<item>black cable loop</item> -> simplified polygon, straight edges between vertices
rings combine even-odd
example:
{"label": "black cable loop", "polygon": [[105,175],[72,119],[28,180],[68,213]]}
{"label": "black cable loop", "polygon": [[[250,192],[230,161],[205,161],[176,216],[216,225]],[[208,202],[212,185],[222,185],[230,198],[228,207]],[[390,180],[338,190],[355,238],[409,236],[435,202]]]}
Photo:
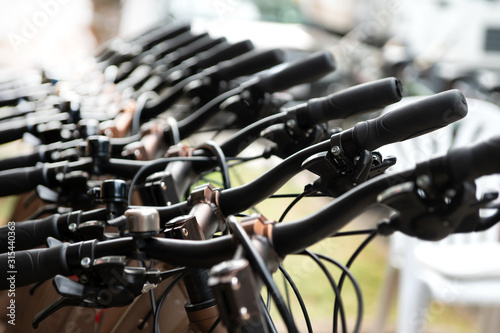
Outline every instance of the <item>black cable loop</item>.
{"label": "black cable loop", "polygon": [[233,234],[243,247],[245,251],[247,258],[252,265],[253,269],[255,269],[260,276],[270,292],[281,316],[289,332],[293,333],[298,332],[297,328],[289,311],[288,310],[270,273],[266,267],[264,261],[257,251],[253,246],[249,237],[244,230],[241,225],[237,222],[235,218],[230,216],[228,219],[229,226],[233,232]]}
{"label": "black cable loop", "polygon": [[263,158],[270,158],[265,156],[267,155],[265,154],[260,154],[262,155],[247,157],[227,157],[226,160],[229,161],[238,161],[227,165],[229,168],[233,168],[234,167],[253,160]]}
{"label": "black cable loop", "polygon": [[308,191],[304,191],[295,198],[287,207],[282,214],[278,222],[282,222],[285,217],[292,208],[303,198],[308,194]]}
{"label": "black cable loop", "polygon": [[181,139],[179,127],[177,121],[172,117],[167,117],[167,123],[169,127],[169,132],[171,135],[172,142],[169,144],[173,145],[178,145],[176,144],[180,143]]}
{"label": "black cable loop", "polygon": [[347,325],[346,321],[345,310],[339,289],[332,276],[326,267],[319,258],[317,253],[312,252],[306,249],[301,254],[309,256],[322,270],[325,275],[329,281],[330,285],[331,285],[335,295],[335,299],[339,301],[339,310],[341,318],[341,323],[343,332],[347,332]]}
{"label": "black cable loop", "polygon": [[297,287],[293,281],[293,280],[286,270],[284,269],[283,265],[279,265],[279,269],[283,275],[286,280],[290,285],[295,294],[301,308],[307,328],[309,333],[313,332],[313,331],[310,319],[303,299]]}
{"label": "black cable loop", "polygon": [[[377,234],[377,230],[375,230],[360,244],[356,250],[351,256],[346,265],[346,268],[349,269],[357,257],[366,246],[374,239]],[[333,331],[335,333],[337,330],[337,320],[338,306],[336,301],[334,306]],[[339,285],[338,283],[339,291],[341,292],[346,275],[349,270],[344,270],[339,280]],[[358,320],[356,324],[357,330],[354,331],[357,332],[361,324],[361,318],[358,317]]]}
{"label": "black cable loop", "polygon": [[[188,272],[185,267],[179,267],[160,273],[162,280],[162,281],[166,279],[171,276],[179,273]],[[149,319],[150,316],[153,315],[153,309],[151,309],[143,318],[139,324],[137,326],[138,330],[142,330]]]}
{"label": "black cable loop", "polygon": [[377,231],[377,229],[364,229],[360,230],[356,230],[341,232],[336,233],[329,237],[333,237],[350,236],[357,235],[370,234]]}
{"label": "black cable loop", "polygon": [[134,135],[139,133],[140,129],[140,125],[141,115],[147,102],[150,100],[158,97],[157,93],[153,91],[149,91],[142,93],[137,99],[136,106],[133,117],[132,128],[132,134]]}
{"label": "black cable loop", "polygon": [[[156,316],[157,309],[156,305],[156,301],[154,293],[154,289],[150,289],[149,291],[151,306],[151,310],[154,316]],[[154,267],[154,260],[151,260],[150,263],[150,269],[153,269]],[[146,265],[143,266],[146,267]]]}
{"label": "black cable loop", "polygon": [[[346,266],[348,270],[350,268],[354,261],[365,247],[374,239],[377,234],[377,230],[375,230],[361,243],[351,256],[347,262]],[[337,318],[338,306],[336,301],[335,304],[333,312],[333,324],[334,332],[338,331],[337,330]],[[343,271],[341,277],[340,275],[339,284],[339,291],[342,292],[342,286],[343,286],[347,271]],[[361,326],[361,320],[360,318],[359,326]]]}
{"label": "black cable loop", "polygon": [[[274,324],[270,315],[268,307],[265,303],[262,297],[260,297],[259,300],[259,304],[265,320],[269,329],[271,333],[277,333],[277,330]],[[268,295],[270,295],[269,292]],[[269,303],[270,305],[270,300]]]}
{"label": "black cable loop", "polygon": [[159,325],[159,321],[160,317],[159,315],[164,301],[169,293],[173,288],[188,272],[186,271],[187,272],[183,272],[176,276],[165,290],[161,296],[158,302],[157,306],[157,310],[154,317],[154,333],[160,333]]}
{"label": "black cable loop", "polygon": [[224,188],[231,188],[228,165],[224,153],[220,147],[220,146],[210,140],[196,148],[201,149],[207,150],[214,155],[217,159],[218,164],[221,170],[223,180]]}
{"label": "black cable loop", "polygon": [[131,182],[129,188],[128,199],[127,201],[130,206],[132,199],[132,195],[133,189],[138,180],[141,175],[153,168],[161,168],[160,170],[165,167],[165,165],[171,162],[178,161],[212,161],[214,158],[206,157],[167,157],[163,158],[151,161],[151,162],[141,167],[137,172]]}

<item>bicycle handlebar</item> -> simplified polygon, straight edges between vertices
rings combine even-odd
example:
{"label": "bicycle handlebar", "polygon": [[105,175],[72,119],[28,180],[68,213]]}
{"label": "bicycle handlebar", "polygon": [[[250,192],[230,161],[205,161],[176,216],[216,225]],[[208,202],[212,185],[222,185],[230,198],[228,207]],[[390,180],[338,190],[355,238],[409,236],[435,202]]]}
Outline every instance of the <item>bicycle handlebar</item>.
{"label": "bicycle handlebar", "polygon": [[[55,214],[39,220],[33,220],[15,223],[16,245],[16,249],[28,249],[43,244],[48,237],[53,237],[57,239],[61,239],[61,235],[58,226],[58,222],[59,214]],[[8,226],[0,227],[0,251],[3,253],[7,252],[8,238]]]}
{"label": "bicycle handlebar", "polygon": [[379,147],[390,143],[397,142],[412,138],[435,130],[462,118],[466,116],[467,112],[467,103],[462,93],[458,90],[450,90],[426,98],[399,108],[396,112],[389,112],[377,118],[369,120],[356,124],[352,130],[352,134],[358,146],[368,150],[373,150]]}
{"label": "bicycle handlebar", "polygon": [[[415,180],[422,165],[418,165],[412,170],[386,175],[370,180],[337,198],[333,203],[316,213],[300,220],[279,224],[274,224],[270,243],[281,257],[297,252],[335,233],[352,220],[363,209],[376,202],[379,193],[396,184]],[[16,278],[16,285],[20,286],[52,277],[57,274],[72,275],[72,270],[80,268],[80,261],[85,255],[93,258],[112,255],[126,255],[132,252],[133,238],[122,238],[109,241],[89,241],[63,245],[47,249],[40,249],[16,252],[16,265],[23,274],[21,279]],[[236,244],[231,236],[222,236],[218,238],[202,241],[196,241],[156,238],[146,239],[143,248],[148,258],[160,260],[176,265],[202,267],[210,267],[219,262],[231,258],[236,248]],[[427,164],[439,164],[445,166],[446,170],[458,180],[473,178],[500,171],[500,136],[470,147],[458,148],[445,155],[422,163]],[[0,254],[0,269],[7,271],[7,254]],[[4,280],[0,284],[0,288],[7,289],[10,282]],[[477,163],[486,161],[492,165],[485,168],[483,164]],[[465,168],[460,164],[454,163],[458,160],[470,168]]]}
{"label": "bicycle handlebar", "polygon": [[258,77],[258,81],[252,85],[256,89],[270,93],[285,90],[300,84],[312,82],[321,78],[336,69],[335,61],[332,54],[326,50],[322,52],[318,52],[306,57],[287,64],[284,68],[276,72],[268,72],[263,74]]}
{"label": "bicycle handlebar", "polygon": [[233,59],[227,60],[207,69],[208,76],[219,81],[229,81],[242,76],[245,76],[259,72],[281,63],[284,61],[284,54],[282,50],[276,49],[261,51],[254,51],[244,54]]}
{"label": "bicycle handlebar", "polygon": [[283,122],[296,116],[297,122],[300,126],[307,127],[334,119],[340,119],[356,113],[388,105],[396,102],[400,100],[402,94],[400,81],[395,78],[386,78],[388,79],[378,80],[353,87],[337,92],[325,97],[312,99],[299,105],[284,109],[281,113],[264,118],[244,128],[233,135],[220,146],[226,156],[235,156],[245,148],[255,139],[259,137],[261,131],[270,126],[277,123]]}
{"label": "bicycle handlebar", "polygon": [[[0,285],[0,289],[8,289],[10,286],[9,276],[14,277],[13,281],[12,281],[15,286],[22,286],[39,281],[44,281],[53,277],[58,274],[68,276],[72,274],[72,272],[66,261],[66,256],[68,244],[64,244],[52,248],[40,249],[36,249],[25,251],[19,251],[15,252],[15,265],[13,269],[8,268],[5,266],[3,271],[6,272],[7,278]],[[32,272],[37,275],[29,275],[28,272]],[[7,263],[7,258],[4,262]],[[8,254],[2,254],[3,256]]]}
{"label": "bicycle handlebar", "polygon": [[358,85],[332,94],[324,97],[313,99],[308,102],[308,112],[309,118],[312,123],[320,123],[332,119],[332,114],[337,119],[345,118],[359,112],[363,112],[384,107],[401,100],[403,93],[402,83],[397,78],[387,78]]}
{"label": "bicycle handlebar", "polygon": [[253,206],[273,193],[290,178],[301,170],[302,163],[307,157],[330,148],[330,143],[342,138],[347,142],[345,146],[356,152],[354,158],[360,150],[375,150],[383,145],[420,135],[453,122],[465,116],[467,112],[467,106],[461,93],[455,90],[426,98],[416,103],[402,107],[389,113],[370,120],[358,123],[353,128],[334,135],[330,140],[322,142],[300,151],[284,160],[280,164],[249,183],[241,186],[221,191],[219,200],[222,212],[226,215],[238,213]]}
{"label": "bicycle handlebar", "polygon": [[[283,52],[280,50],[263,51],[250,52],[230,60],[225,61],[187,78],[161,93],[159,97],[147,103],[140,114],[140,120],[145,121],[157,116],[169,108],[182,96],[184,87],[192,81],[209,77],[221,81],[227,81],[237,77],[252,74],[276,65],[283,61]],[[220,103],[216,102],[202,107],[184,121],[189,124],[193,118],[193,122],[202,123],[199,119],[203,114],[203,119],[211,116],[211,109],[217,109]],[[241,91],[238,89],[232,89],[232,95]]]}
{"label": "bicycle handlebar", "polygon": [[36,130],[36,126],[40,124],[45,123],[61,121],[61,122],[69,120],[69,115],[66,113],[55,113],[44,117],[38,116],[30,117],[29,115],[10,120],[0,123],[0,144],[10,142],[22,138],[24,133],[29,132],[33,132]]}
{"label": "bicycle handlebar", "polygon": [[254,47],[253,43],[249,40],[245,40],[232,44],[224,44],[217,46],[212,49],[206,51],[186,61],[186,67],[191,68],[204,69],[215,65],[223,61],[229,60],[246,53],[252,50]]}
{"label": "bicycle handlebar", "polygon": [[497,157],[500,153],[500,137],[495,137],[470,147],[452,149],[446,156],[445,162],[450,172],[450,176],[453,181],[459,181],[475,179],[481,176],[500,172],[500,159]]}
{"label": "bicycle handlebar", "polygon": [[58,184],[58,174],[62,174],[76,170],[86,171],[91,173],[104,174],[110,173],[118,177],[132,178],[135,174],[142,166],[146,165],[150,161],[140,161],[123,159],[111,158],[104,161],[97,162],[91,158],[85,157],[73,162],[66,161],[51,163],[45,163],[36,166],[0,171],[0,182],[3,186],[0,189],[0,197],[5,196],[23,193],[32,190],[39,184],[50,187],[54,186]]}
{"label": "bicycle handlebar", "polygon": [[[71,239],[71,233],[68,228],[71,223],[78,225],[79,223],[91,220],[104,220],[107,216],[107,212],[105,208],[88,211],[78,211],[62,214],[54,214],[43,218],[19,222],[15,223],[16,242],[15,246],[17,250],[24,250],[43,245],[46,241],[48,237],[52,237],[61,240]],[[0,228],[0,252],[3,253],[7,251],[8,239],[8,233],[10,229],[7,225]]]}
{"label": "bicycle handlebar", "polygon": [[[220,95],[186,118],[178,122],[179,130],[182,139],[189,135],[202,126],[203,123],[217,112],[219,105],[227,99],[246,90],[251,91],[254,98],[260,98],[262,94],[266,92],[270,93],[281,90],[287,89],[299,84],[313,81],[321,77],[334,70],[335,64],[332,55],[328,52],[321,52],[288,64],[283,68],[276,72],[269,72],[262,74],[243,83],[237,87]],[[235,69],[235,73],[238,73],[240,77],[242,73]],[[221,75],[218,69],[217,71],[217,75]]]}
{"label": "bicycle handlebar", "polygon": [[[302,162],[311,155],[330,149],[330,139],[296,153],[283,161],[278,165],[251,182],[235,188],[220,190],[219,203],[222,213],[226,215],[238,213],[243,211],[263,200],[273,193],[293,176],[301,170]],[[20,189],[25,190],[31,189],[33,185],[41,183],[48,185],[51,179],[56,179],[54,175],[68,167],[82,166],[87,167],[88,159],[82,161],[67,163],[56,163],[40,168],[36,167],[13,171],[0,172],[1,177],[11,182],[7,188],[15,186],[16,190]],[[392,111],[392,119],[403,119],[410,123],[414,122],[412,118],[428,117],[429,112],[440,114],[463,114],[464,108],[463,103],[448,103],[453,106],[440,111],[434,104],[442,105],[442,98],[435,99],[431,97],[412,106],[410,119],[399,115],[408,111],[407,107]],[[144,163],[136,161],[125,161],[110,159],[103,170],[109,169],[116,173],[126,173],[133,169],[137,170]],[[186,203],[179,204],[158,209],[163,219],[172,218],[186,213]],[[333,136],[340,137],[351,134],[356,142],[356,132],[351,129]],[[453,160],[468,158],[462,153],[455,153],[458,155],[450,155]],[[462,96],[453,92],[449,95],[461,101]],[[480,149],[488,150],[490,146],[498,145],[497,141]],[[377,119],[386,119],[387,114],[375,119],[372,123],[377,125]],[[379,134],[383,137],[385,127],[381,127]],[[420,106],[424,108],[420,113],[416,112]],[[455,120],[455,117],[447,117],[448,121]],[[358,146],[358,150],[367,149],[366,147]],[[13,193],[5,193],[0,191],[0,196]],[[447,96],[446,100],[450,102],[453,98]],[[444,125],[441,121],[433,125]],[[122,164],[126,167],[119,168]],[[443,117],[437,117],[440,121]],[[417,132],[423,131],[419,128]]]}

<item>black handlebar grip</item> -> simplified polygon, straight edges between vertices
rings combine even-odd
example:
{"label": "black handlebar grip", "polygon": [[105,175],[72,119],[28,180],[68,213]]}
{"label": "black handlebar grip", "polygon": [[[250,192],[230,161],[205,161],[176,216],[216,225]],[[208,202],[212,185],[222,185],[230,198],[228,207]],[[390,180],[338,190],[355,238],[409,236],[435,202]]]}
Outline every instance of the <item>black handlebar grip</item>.
{"label": "black handlebar grip", "polygon": [[284,54],[282,50],[274,49],[276,50],[259,51],[248,53],[233,59],[225,61],[213,67],[211,76],[221,81],[228,81],[238,77],[244,76],[256,73],[274,66],[283,62],[284,60]]}
{"label": "black handlebar grip", "polygon": [[396,78],[387,78],[358,85],[332,94],[328,96],[313,99],[308,102],[307,113],[310,124],[318,124],[333,119],[342,119],[357,113],[384,107],[401,100],[403,91],[401,82]]}
{"label": "black handlebar grip", "polygon": [[200,53],[210,49],[219,44],[226,42],[226,38],[222,37],[214,39],[209,36],[200,39],[179,49],[172,54],[173,55],[171,63],[169,65],[173,67],[174,66],[178,65],[184,61]]}
{"label": "black handlebar grip", "polygon": [[30,249],[45,244],[47,237],[53,237],[57,239],[62,239],[57,226],[58,222],[59,214],[55,214],[42,219],[13,223],[11,222],[6,226],[0,227],[0,252],[2,253],[7,252],[8,239],[9,231],[15,233],[15,247],[16,251]]}
{"label": "black handlebar grip", "polygon": [[258,82],[254,84],[254,87],[263,91],[270,92],[282,91],[300,84],[312,82],[321,78],[327,74],[335,70],[335,61],[332,54],[327,51],[321,51],[313,54],[305,58],[289,63],[282,69],[273,73],[266,73],[261,75]]}
{"label": "black handlebar grip", "polygon": [[1,159],[0,162],[0,170],[5,170],[17,168],[21,167],[32,166],[41,161],[42,157],[40,151],[34,151],[36,152],[29,153],[22,155],[9,158]]}
{"label": "black handlebar grip", "polygon": [[15,251],[15,263],[11,266],[12,262],[8,262],[11,253],[0,254],[0,267],[1,271],[6,273],[7,277],[0,282],[0,289],[4,290],[12,287],[10,286],[19,287],[44,281],[53,277],[58,274],[68,276],[72,274],[66,260],[66,251],[69,244],[66,243],[56,247],[23,251]]}
{"label": "black handlebar grip", "polygon": [[6,196],[10,195],[19,194],[32,190],[39,184],[47,185],[46,171],[45,168],[37,167],[26,167],[10,170],[0,171],[0,184],[3,186],[0,186],[0,196]]}
{"label": "black handlebar grip", "polygon": [[250,40],[244,40],[246,41],[241,41],[234,44],[222,44],[204,52],[192,59],[197,61],[193,66],[202,69],[210,67],[215,65],[222,61],[235,58],[252,50],[254,46]]}
{"label": "black handlebar grip", "polygon": [[445,126],[466,116],[467,112],[467,103],[462,93],[458,90],[450,90],[432,96],[407,105],[385,114],[379,117],[356,124],[352,130],[353,138],[359,150],[374,150],[384,145],[409,139],[432,131]]}
{"label": "black handlebar grip", "polygon": [[479,143],[472,146],[452,149],[446,156],[442,157],[446,160],[447,168],[451,177],[454,181],[460,182],[464,180],[472,180],[482,176],[496,173],[500,173],[500,136],[496,136],[485,141]]}
{"label": "black handlebar grip", "polygon": [[0,124],[0,144],[10,142],[22,138],[24,133],[29,132],[29,125],[27,119],[18,119],[6,121]]}
{"label": "black handlebar grip", "polygon": [[167,27],[158,29],[146,35],[139,41],[138,40],[139,44],[142,44],[143,50],[146,50],[157,44],[166,40],[171,39],[181,34],[190,30],[191,28],[188,23],[182,23],[177,25],[170,25]]}

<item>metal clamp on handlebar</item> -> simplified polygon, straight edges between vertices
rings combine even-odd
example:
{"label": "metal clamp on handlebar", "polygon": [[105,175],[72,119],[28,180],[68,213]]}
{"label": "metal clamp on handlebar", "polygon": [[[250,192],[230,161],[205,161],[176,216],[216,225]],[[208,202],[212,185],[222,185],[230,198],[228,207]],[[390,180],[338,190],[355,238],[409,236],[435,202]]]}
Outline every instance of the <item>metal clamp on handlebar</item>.
{"label": "metal clamp on handlebar", "polygon": [[165,129],[167,126],[160,118],[159,120],[148,122],[141,126],[140,131],[141,139],[128,144],[124,147],[121,153],[121,157],[144,161],[154,159],[159,146],[162,142]]}
{"label": "metal clamp on handlebar", "polygon": [[360,151],[357,147],[353,139],[350,131],[346,131],[332,135],[330,140],[331,148],[328,152],[320,152],[310,157],[303,162],[302,167],[320,176],[314,183],[312,189],[336,198],[359,184],[382,173],[396,162],[396,157],[389,157],[385,159],[377,152],[371,152],[367,150]]}
{"label": "metal clamp on handlebar", "polygon": [[240,223],[242,227],[252,240],[253,245],[264,259],[268,269],[272,272],[276,271],[282,259],[274,251],[272,239],[272,233],[275,221],[269,220],[261,214],[253,215],[246,218],[242,219]]}
{"label": "metal clamp on handlebar", "polygon": [[224,217],[219,207],[218,196],[219,198],[219,191],[210,184],[204,184],[194,188],[187,200],[187,205],[192,208],[189,213],[184,219],[192,219],[196,221],[203,233],[203,238],[210,239],[217,230],[224,231],[226,227],[224,223]]}

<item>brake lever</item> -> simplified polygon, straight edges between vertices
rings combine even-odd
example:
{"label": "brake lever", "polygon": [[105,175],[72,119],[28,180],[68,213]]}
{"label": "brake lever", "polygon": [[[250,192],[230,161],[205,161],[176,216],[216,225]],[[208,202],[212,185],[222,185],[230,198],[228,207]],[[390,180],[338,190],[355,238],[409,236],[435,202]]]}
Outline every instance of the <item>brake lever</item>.
{"label": "brake lever", "polygon": [[36,329],[42,321],[61,308],[68,306],[78,306],[90,308],[104,308],[125,306],[133,302],[134,299],[141,294],[155,287],[163,278],[159,270],[156,269],[147,271],[142,267],[125,267],[125,257],[110,256],[97,259],[91,265],[89,257],[87,261],[82,261],[82,266],[85,268],[79,276],[79,281],[75,281],[61,275],[56,275],[53,280],[54,287],[58,293],[62,295],[59,299],[37,314],[34,319],[32,325]]}
{"label": "brake lever", "polygon": [[327,124],[320,124],[311,126],[307,128],[301,128],[295,119],[289,119],[286,123],[282,123],[271,126],[263,131],[261,135],[264,138],[275,143],[274,147],[269,150],[274,155],[284,159],[300,150],[304,149],[312,145],[328,139],[331,135],[335,134],[328,130]]}
{"label": "brake lever", "polygon": [[321,152],[314,155],[305,160],[302,164],[302,169],[306,169],[314,173],[320,177],[313,182],[313,189],[329,196],[337,197],[369,179],[383,173],[386,169],[395,164],[397,158],[389,157],[383,160],[379,152],[362,151],[360,155],[353,159],[348,156],[344,151],[341,145],[335,145],[327,152]]}
{"label": "brake lever", "polygon": [[290,101],[291,97],[287,94],[281,93],[283,94],[276,93],[272,94],[268,93],[257,94],[253,94],[246,90],[229,98],[220,105],[220,110],[233,113],[236,117],[232,125],[237,125],[240,129],[260,119],[279,112],[280,108]]}
{"label": "brake lever", "polygon": [[32,322],[32,328],[37,329],[41,322],[60,309],[67,306],[77,306],[93,308],[94,307],[80,300],[74,299],[63,296],[53,303],[46,308],[39,312],[34,318]]}
{"label": "brake lever", "polygon": [[395,231],[400,231],[408,235],[421,239],[435,241],[440,240],[453,233],[473,232],[483,223],[479,213],[479,209],[484,208],[498,197],[498,193],[486,193],[480,201],[476,197],[476,185],[472,182],[464,182],[451,188],[439,189],[433,184],[431,178],[421,174],[416,180],[394,186],[381,193],[377,199],[379,203],[399,211],[387,226]]}

